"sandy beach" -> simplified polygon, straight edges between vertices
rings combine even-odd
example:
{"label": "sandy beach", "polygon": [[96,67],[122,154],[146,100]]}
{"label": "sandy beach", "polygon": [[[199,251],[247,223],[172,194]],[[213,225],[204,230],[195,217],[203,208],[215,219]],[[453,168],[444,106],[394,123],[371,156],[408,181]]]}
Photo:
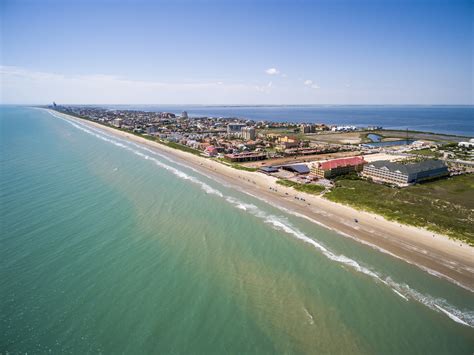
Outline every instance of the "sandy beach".
{"label": "sandy beach", "polygon": [[[92,126],[165,153],[179,162],[185,164],[218,180],[223,181],[233,186],[273,205],[288,210],[293,213],[338,232],[342,237],[351,238],[387,254],[387,257],[394,257],[402,259],[436,276],[441,277],[469,290],[474,293],[474,248],[459,241],[454,241],[445,236],[423,229],[388,221],[381,216],[357,210],[351,207],[331,202],[321,197],[295,191],[294,189],[276,184],[276,178],[259,173],[237,170],[213,160],[170,148],[162,144],[104,125],[49,110],[54,115],[59,115],[70,120],[79,121],[83,124]],[[294,197],[302,197],[305,201],[299,200]],[[357,224],[354,219],[358,220]]]}

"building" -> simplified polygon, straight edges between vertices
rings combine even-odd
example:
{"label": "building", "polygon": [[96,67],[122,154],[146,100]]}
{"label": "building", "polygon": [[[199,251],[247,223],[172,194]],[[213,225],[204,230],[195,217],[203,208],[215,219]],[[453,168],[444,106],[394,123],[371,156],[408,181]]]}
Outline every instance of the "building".
{"label": "building", "polygon": [[281,166],[282,169],[288,171],[290,171],[298,175],[306,174],[310,173],[310,170],[306,164],[294,164],[292,165],[285,165]]}
{"label": "building", "polygon": [[313,125],[303,124],[301,124],[299,128],[300,128],[300,132],[304,134],[307,133],[314,133],[315,130]]}
{"label": "building", "polygon": [[114,126],[120,128],[122,126],[123,120],[124,119],[118,118],[117,118],[113,120],[112,123]]}
{"label": "building", "polygon": [[256,131],[254,127],[243,127],[241,130],[241,134],[243,139],[246,140],[255,140],[256,138]]}
{"label": "building", "polygon": [[458,145],[459,147],[472,148],[474,148],[474,138],[471,138],[470,140],[466,142],[467,141],[459,142]]}
{"label": "building", "polygon": [[181,115],[181,118],[186,119],[188,119],[188,115],[187,111],[183,111]]}
{"label": "building", "polygon": [[218,151],[216,147],[212,145],[205,147],[204,153],[205,155],[210,157],[214,157],[218,155]]}
{"label": "building", "polygon": [[280,170],[276,167],[270,166],[264,166],[259,169],[259,171],[268,175],[273,174],[271,173],[276,173]]}
{"label": "building", "polygon": [[146,129],[146,133],[150,135],[154,134],[158,132],[158,128],[155,126],[147,126]]}
{"label": "building", "polygon": [[362,172],[364,176],[372,178],[375,181],[385,182],[401,186],[405,186],[419,182],[440,177],[447,176],[449,173],[447,165],[443,161],[431,159],[415,163],[399,163],[387,161],[376,161],[368,164],[364,167]]}
{"label": "building", "polygon": [[227,126],[227,134],[230,135],[240,135],[241,133],[242,128],[246,127],[246,125],[245,124],[237,123],[229,123]]}
{"label": "building", "polygon": [[321,178],[331,178],[352,172],[356,172],[361,171],[363,167],[366,162],[362,157],[351,157],[349,158],[344,158],[331,160],[323,162],[318,162],[313,164],[311,168],[311,172],[312,174]]}
{"label": "building", "polygon": [[244,153],[228,154],[227,153],[224,157],[228,160],[232,162],[241,162],[256,161],[263,160],[267,158],[266,154],[263,153],[245,152]]}
{"label": "building", "polygon": [[279,136],[278,139],[278,144],[277,149],[282,150],[299,147],[299,140],[297,137],[289,136]]}

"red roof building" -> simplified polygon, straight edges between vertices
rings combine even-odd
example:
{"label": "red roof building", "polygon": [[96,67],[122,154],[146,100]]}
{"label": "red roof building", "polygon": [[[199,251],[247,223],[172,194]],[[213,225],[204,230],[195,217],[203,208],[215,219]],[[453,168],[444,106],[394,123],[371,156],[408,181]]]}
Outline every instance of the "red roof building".
{"label": "red roof building", "polygon": [[211,145],[209,147],[208,145],[204,151],[205,154],[211,157],[219,155],[218,154],[217,148]]}
{"label": "red roof building", "polygon": [[311,169],[311,173],[319,177],[324,178],[331,178],[340,175],[350,173],[350,172],[361,171],[363,167],[366,162],[362,157],[351,157],[349,158],[344,158],[331,160],[317,163],[313,164]]}

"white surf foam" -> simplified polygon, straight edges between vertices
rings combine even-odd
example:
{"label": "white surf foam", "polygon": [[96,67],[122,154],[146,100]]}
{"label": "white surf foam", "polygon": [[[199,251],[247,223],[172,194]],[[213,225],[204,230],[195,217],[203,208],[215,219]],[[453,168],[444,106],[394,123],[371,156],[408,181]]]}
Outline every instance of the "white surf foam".
{"label": "white surf foam", "polygon": [[385,254],[386,254],[415,266],[419,268],[433,276],[439,278],[444,279],[464,289],[474,293],[474,289],[462,284],[448,276],[447,276],[429,268],[406,259],[395,254],[387,250],[376,245],[355,237],[351,235],[334,228],[330,227],[325,224],[305,215],[288,209],[284,207],[277,204],[272,203],[265,199],[261,197],[255,195],[248,192],[244,192],[248,195],[260,200],[277,208],[288,214],[293,215],[300,218],[305,219],[313,223],[321,226],[326,229],[334,231],[343,236],[351,239],[355,241]]}

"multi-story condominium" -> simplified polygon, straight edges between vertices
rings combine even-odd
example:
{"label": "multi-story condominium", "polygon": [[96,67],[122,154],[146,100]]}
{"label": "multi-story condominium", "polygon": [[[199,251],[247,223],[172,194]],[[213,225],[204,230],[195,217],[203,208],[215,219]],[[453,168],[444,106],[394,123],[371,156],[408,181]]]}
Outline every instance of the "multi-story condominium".
{"label": "multi-story condominium", "polygon": [[232,135],[236,134],[239,135],[241,134],[242,127],[243,128],[247,126],[245,124],[237,123],[229,123],[227,126],[227,134]]}
{"label": "multi-story condominium", "polygon": [[242,153],[229,154],[225,154],[224,158],[232,162],[243,162],[254,161],[263,160],[267,158],[267,155],[263,153],[245,152]]}
{"label": "multi-story condominium", "polygon": [[112,121],[112,122],[114,126],[120,128],[123,124],[123,119],[119,118],[117,118]]}
{"label": "multi-story condominium", "polygon": [[241,134],[243,139],[246,140],[255,140],[256,138],[256,131],[254,127],[243,127],[241,130]]}
{"label": "multi-story condominium", "polygon": [[440,160],[426,160],[416,163],[399,163],[387,161],[375,161],[364,166],[362,173],[364,176],[369,177],[376,181],[385,182],[401,186],[405,186],[419,182],[444,176],[449,174],[448,168],[444,162]]}
{"label": "multi-story condominium", "polygon": [[323,162],[318,162],[313,164],[311,168],[311,173],[321,178],[332,178],[336,176],[346,174],[352,172],[361,171],[363,167],[366,162],[362,157],[351,157],[349,158],[344,158],[331,160]]}
{"label": "multi-story condominium", "polygon": [[472,138],[468,141],[459,142],[458,145],[460,147],[470,148],[474,148],[474,138]]}

